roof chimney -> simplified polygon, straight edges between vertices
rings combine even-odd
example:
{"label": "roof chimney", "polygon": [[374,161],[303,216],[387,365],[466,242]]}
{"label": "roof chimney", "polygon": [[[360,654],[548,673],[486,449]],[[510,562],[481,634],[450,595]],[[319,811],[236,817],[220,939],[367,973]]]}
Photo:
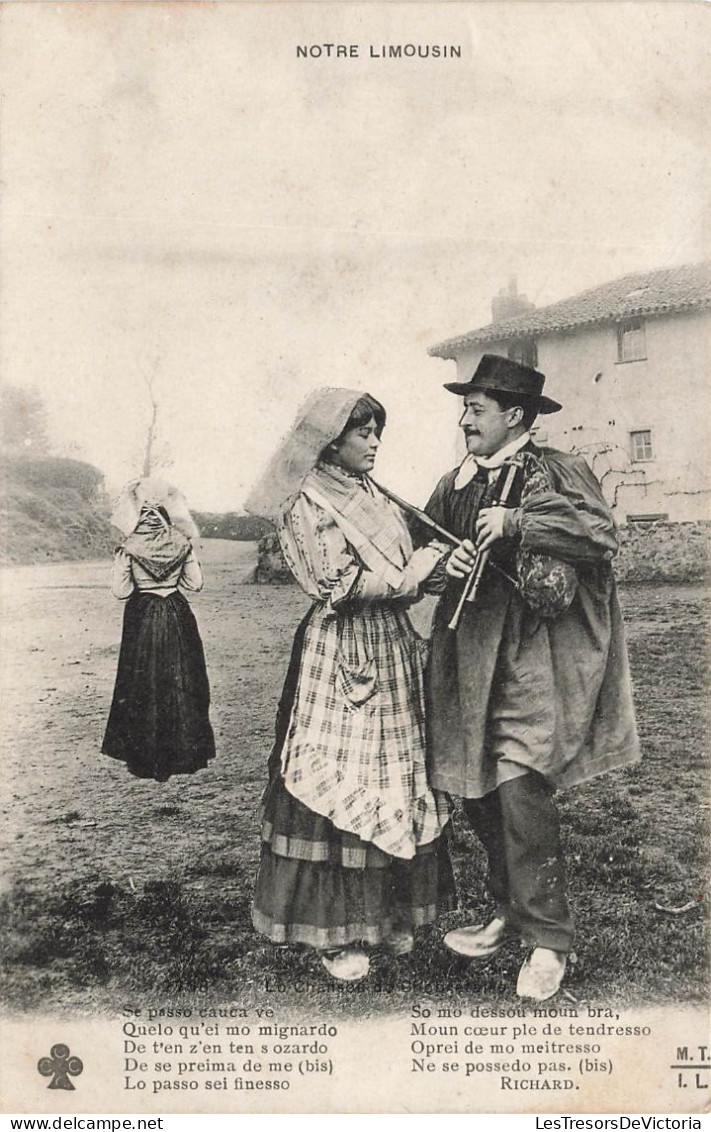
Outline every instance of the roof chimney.
{"label": "roof chimney", "polygon": [[492,319],[494,323],[501,322],[535,309],[535,304],[529,301],[526,296],[518,293],[517,286],[517,278],[514,274],[509,277],[507,289],[501,289],[498,295],[492,298]]}

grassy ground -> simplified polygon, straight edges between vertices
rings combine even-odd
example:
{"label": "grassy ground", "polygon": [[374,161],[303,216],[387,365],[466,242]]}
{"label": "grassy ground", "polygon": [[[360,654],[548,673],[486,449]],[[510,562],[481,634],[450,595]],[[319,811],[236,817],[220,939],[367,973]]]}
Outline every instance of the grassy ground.
{"label": "grassy ground", "polygon": [[[2,675],[5,728],[2,753],[9,787],[5,792],[4,997],[13,1011],[113,1012],[129,1001],[164,1007],[261,1000],[266,990],[283,1011],[318,1008],[358,1015],[407,1006],[413,995],[513,1002],[512,989],[522,952],[513,945],[487,964],[467,964],[441,949],[441,931],[488,915],[481,851],[458,816],[452,845],[462,905],[435,927],[422,931],[414,956],[397,960],[375,952],[370,980],[353,986],[333,985],[307,950],[271,948],[250,927],[249,905],[258,849],[256,813],[271,740],[273,717],[293,633],[308,601],[294,588],[241,585],[252,564],[245,544],[206,543],[208,586],[196,605],[212,681],[218,757],[208,771],[164,784],[140,782],[98,753],[116,666],[121,610],[105,593],[106,563],[32,567],[3,572],[4,635]],[[567,994],[579,1001],[608,1004],[698,1001],[706,996],[704,819],[708,812],[705,770],[708,721],[705,717],[708,595],[700,588],[642,587],[623,590],[644,758],[642,765],[559,796],[578,931],[577,960],[566,981]]]}

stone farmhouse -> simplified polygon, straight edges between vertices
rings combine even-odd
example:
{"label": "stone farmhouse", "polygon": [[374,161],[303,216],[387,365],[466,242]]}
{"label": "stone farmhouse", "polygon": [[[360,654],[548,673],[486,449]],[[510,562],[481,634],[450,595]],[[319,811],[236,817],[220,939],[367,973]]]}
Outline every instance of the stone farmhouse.
{"label": "stone farmhouse", "polygon": [[456,361],[458,380],[470,377],[483,353],[500,353],[537,368],[546,375],[546,391],[564,405],[559,414],[538,418],[535,434],[537,443],[583,453],[601,482],[619,523],[692,522],[710,518],[711,484],[709,429],[711,382],[711,261],[626,276],[539,309],[517,292],[515,280],[492,303],[492,323],[430,347],[430,355]]}

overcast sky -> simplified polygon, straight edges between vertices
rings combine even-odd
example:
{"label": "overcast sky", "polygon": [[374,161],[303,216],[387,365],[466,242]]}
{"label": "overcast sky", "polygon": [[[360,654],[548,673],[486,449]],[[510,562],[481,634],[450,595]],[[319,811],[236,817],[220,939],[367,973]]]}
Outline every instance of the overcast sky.
{"label": "overcast sky", "polygon": [[[385,403],[390,416],[377,471],[382,481],[420,501],[453,459],[457,401],[441,389],[454,364],[427,357],[427,345],[490,321],[490,299],[515,272],[521,289],[539,306],[624,273],[704,259],[702,220],[708,183],[708,12],[692,3],[289,4],[14,4],[2,6],[3,153],[2,162],[0,361],[4,381],[37,387],[46,400],[55,444],[100,466],[112,489],[137,473],[149,409],[143,377],[156,374],[162,439],[174,461],[167,474],[199,509],[236,509],[306,392],[320,383],[368,389]],[[365,58],[370,43],[462,44],[463,59],[390,61]],[[297,43],[358,43],[361,59],[296,60]]]}

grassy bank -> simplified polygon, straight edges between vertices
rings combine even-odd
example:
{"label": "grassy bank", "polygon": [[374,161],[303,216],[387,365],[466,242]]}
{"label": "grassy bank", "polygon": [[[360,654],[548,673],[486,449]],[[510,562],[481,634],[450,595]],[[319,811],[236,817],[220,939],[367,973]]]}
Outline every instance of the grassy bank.
{"label": "grassy bank", "polygon": [[89,559],[109,554],[116,543],[109,523],[110,505],[103,491],[103,474],[91,465],[72,459],[46,457],[39,459],[0,459],[0,564],[16,564]]}

